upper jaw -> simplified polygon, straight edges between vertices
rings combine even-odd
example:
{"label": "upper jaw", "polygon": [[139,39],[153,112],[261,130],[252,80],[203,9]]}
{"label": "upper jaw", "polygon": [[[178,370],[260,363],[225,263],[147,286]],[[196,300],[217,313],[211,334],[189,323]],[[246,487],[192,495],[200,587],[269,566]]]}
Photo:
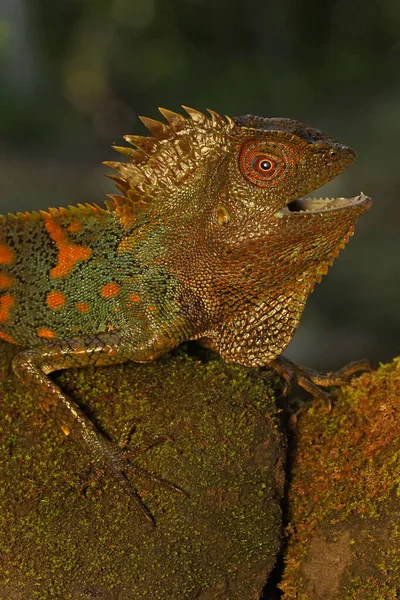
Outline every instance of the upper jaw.
{"label": "upper jaw", "polygon": [[341,197],[337,198],[300,198],[292,201],[279,209],[275,214],[275,216],[291,215],[292,216],[300,216],[313,213],[319,213],[334,212],[361,206],[369,207],[371,203],[371,199],[361,192],[358,196],[351,198],[345,198]]}

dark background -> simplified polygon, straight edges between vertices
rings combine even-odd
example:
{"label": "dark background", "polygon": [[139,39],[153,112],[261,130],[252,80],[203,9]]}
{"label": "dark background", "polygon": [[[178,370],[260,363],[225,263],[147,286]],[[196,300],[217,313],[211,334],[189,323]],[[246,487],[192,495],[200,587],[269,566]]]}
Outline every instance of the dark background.
{"label": "dark background", "polygon": [[350,360],[366,357],[375,360],[386,360],[398,353],[400,326],[399,296],[400,142],[400,4],[397,0],[368,1],[362,0],[261,2],[230,0],[0,0],[0,212],[26,210],[102,200],[113,188],[100,161],[117,157],[109,147],[127,133],[144,133],[136,115],[156,116],[157,105],[178,110],[181,103],[203,110],[208,107],[232,116],[248,113],[265,116],[290,116],[321,129],[359,152],[357,164],[324,189],[320,195],[356,195],[362,190],[374,199],[373,207],[358,223],[355,236],[309,300],[301,326],[286,355],[310,366],[333,369]]}

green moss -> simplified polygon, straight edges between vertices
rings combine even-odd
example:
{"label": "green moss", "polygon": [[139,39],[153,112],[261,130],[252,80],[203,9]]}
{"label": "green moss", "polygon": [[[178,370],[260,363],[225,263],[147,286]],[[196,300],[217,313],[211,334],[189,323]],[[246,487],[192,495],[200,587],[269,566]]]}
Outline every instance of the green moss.
{"label": "green moss", "polygon": [[158,527],[153,531],[115,482],[107,476],[81,493],[80,489],[90,474],[90,459],[85,448],[69,439],[39,410],[32,397],[9,376],[9,360],[0,355],[0,394],[2,398],[0,424],[0,477],[4,484],[0,492],[0,547],[5,550],[0,559],[0,597],[11,597],[19,592],[33,599],[58,598],[132,598],[185,599],[203,590],[212,599],[223,589],[226,598],[249,598],[253,589],[261,590],[280,545],[281,513],[279,504],[283,485],[283,451],[282,436],[276,424],[274,402],[262,373],[226,364],[212,355],[201,360],[181,350],[156,362],[145,365],[128,364],[106,368],[67,371],[58,375],[57,381],[91,416],[97,426],[116,440],[127,422],[134,421],[136,425],[130,446],[145,444],[154,435],[167,434],[173,439],[136,455],[135,464],[179,485],[190,494],[186,497],[136,471],[130,478],[155,518]]}
{"label": "green moss", "polygon": [[[336,599],[393,599],[400,586],[400,517],[398,500],[400,478],[400,360],[396,359],[392,364],[382,365],[375,373],[366,373],[341,390],[331,413],[320,405],[303,414],[299,420],[293,478],[289,496],[292,534],[287,553],[287,568],[282,586],[288,599],[315,600],[320,597]],[[349,559],[338,570],[335,586],[330,585],[331,593],[323,596],[318,595],[326,574],[319,574],[314,550],[316,542],[327,554],[326,571],[329,571],[329,560],[336,555],[332,540],[347,533],[346,553],[349,549]]]}

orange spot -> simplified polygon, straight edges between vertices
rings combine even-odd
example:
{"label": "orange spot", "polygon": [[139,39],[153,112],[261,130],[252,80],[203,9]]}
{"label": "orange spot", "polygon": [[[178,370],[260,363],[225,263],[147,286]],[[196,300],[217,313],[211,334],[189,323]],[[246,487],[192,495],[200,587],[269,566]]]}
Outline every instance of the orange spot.
{"label": "orange spot", "polygon": [[[128,235],[122,239],[117,248],[117,252],[135,252],[135,251],[140,243],[145,240],[148,239],[154,229],[154,224],[155,223],[151,222],[145,225],[143,223],[140,228],[136,228],[132,234]],[[132,220],[132,225],[134,222]]]}
{"label": "orange spot", "polygon": [[14,277],[11,276],[5,273],[0,273],[0,290],[5,290],[12,286],[15,280]]}
{"label": "orange spot", "polygon": [[47,215],[44,216],[46,229],[50,237],[55,243],[59,251],[58,262],[57,266],[50,270],[50,276],[53,278],[61,278],[67,276],[72,270],[76,262],[82,261],[88,259],[92,254],[92,250],[89,248],[76,245],[70,243],[67,236],[60,224]]}
{"label": "orange spot", "polygon": [[135,241],[132,236],[128,236],[128,237],[122,239],[122,240],[119,244],[117,250],[117,252],[127,252],[131,251],[134,247],[135,245]]}
{"label": "orange spot", "polygon": [[92,249],[71,245],[66,245],[63,247],[59,247],[59,262],[57,266],[50,270],[50,276],[53,278],[61,278],[67,276],[72,270],[76,262],[82,261],[88,259],[92,253]]}
{"label": "orange spot", "polygon": [[147,306],[149,312],[153,312],[152,313],[156,311],[156,309],[155,305],[150,304],[149,306],[148,304],[148,308]]}
{"label": "orange spot", "polygon": [[50,338],[54,338],[56,337],[56,333],[53,331],[49,329],[45,328],[40,328],[39,330],[38,328],[37,334],[39,337]]}
{"label": "orange spot", "polygon": [[15,260],[14,252],[6,245],[4,244],[0,244],[0,263],[3,264],[13,264]]}
{"label": "orange spot", "polygon": [[4,294],[0,299],[0,322],[6,322],[9,318],[9,313],[11,309],[15,303],[15,297],[10,294]]}
{"label": "orange spot", "polygon": [[80,232],[83,230],[83,226],[81,222],[77,219],[72,219],[67,229],[69,232],[74,233]]}
{"label": "orange spot", "polygon": [[129,300],[132,302],[137,303],[135,302],[140,302],[141,300],[140,296],[139,296],[136,294],[133,293],[129,295]]}
{"label": "orange spot", "polygon": [[135,234],[137,235],[129,235],[121,240],[119,244],[118,245],[117,252],[132,252],[137,246],[140,241],[140,238],[139,234]]}
{"label": "orange spot", "polygon": [[101,296],[104,298],[109,298],[114,297],[119,294],[120,289],[120,285],[114,282],[110,282],[110,283],[104,285],[101,290]]}
{"label": "orange spot", "polygon": [[0,339],[4,340],[5,341],[10,343],[17,344],[17,343],[14,339],[14,338],[6,333],[2,332],[0,332]]}
{"label": "orange spot", "polygon": [[133,213],[129,210],[125,210],[119,214],[118,217],[119,221],[121,224],[125,229],[129,229],[135,224],[136,220],[136,215],[132,214]]}
{"label": "orange spot", "polygon": [[83,302],[80,302],[76,303],[76,309],[81,312],[84,313],[88,312],[90,309],[91,308],[89,304]]}
{"label": "orange spot", "polygon": [[48,306],[54,310],[57,310],[63,307],[66,301],[66,297],[64,293],[57,291],[51,291],[47,296],[46,301]]}
{"label": "orange spot", "polygon": [[70,429],[66,426],[60,426],[62,432],[67,436],[70,434]]}

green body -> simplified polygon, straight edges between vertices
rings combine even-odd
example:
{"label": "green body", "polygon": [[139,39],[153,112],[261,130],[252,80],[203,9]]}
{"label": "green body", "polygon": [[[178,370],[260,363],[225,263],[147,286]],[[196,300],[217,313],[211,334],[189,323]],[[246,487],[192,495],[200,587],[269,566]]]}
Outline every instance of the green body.
{"label": "green body", "polygon": [[[115,213],[105,210],[82,207],[74,210],[52,211],[51,216],[39,215],[27,220],[13,216],[4,218],[1,229],[3,245],[15,249],[16,259],[14,263],[2,266],[2,270],[13,282],[3,294],[15,298],[7,319],[1,323],[1,331],[21,345],[28,346],[42,344],[46,340],[68,339],[114,331],[130,330],[137,336],[151,336],[154,329],[153,322],[161,317],[173,321],[177,311],[179,289],[174,275],[159,264],[160,246],[156,239],[161,237],[157,231],[150,232],[149,238],[144,239],[137,225],[125,229]],[[78,248],[75,254],[82,259],[74,260],[74,248]]]}

